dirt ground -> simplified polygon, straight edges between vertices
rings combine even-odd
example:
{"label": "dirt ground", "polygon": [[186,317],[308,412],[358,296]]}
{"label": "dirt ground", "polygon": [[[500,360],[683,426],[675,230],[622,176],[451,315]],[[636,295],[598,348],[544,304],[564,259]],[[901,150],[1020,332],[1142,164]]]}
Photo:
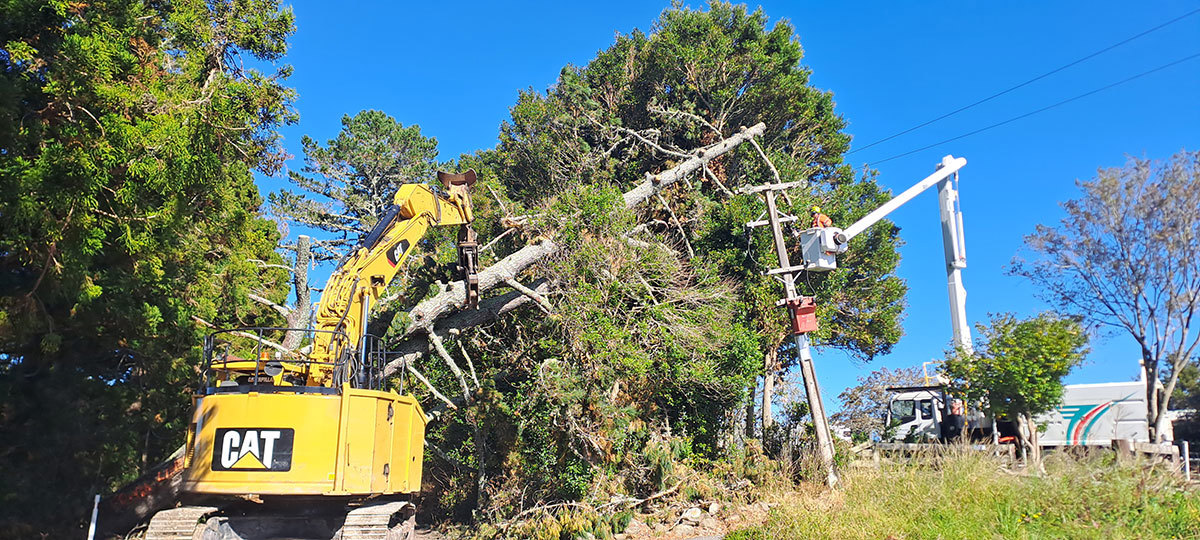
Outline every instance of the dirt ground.
{"label": "dirt ground", "polygon": [[733,508],[727,508],[715,503],[707,508],[696,508],[686,509],[672,520],[658,523],[652,526],[647,524],[651,517],[645,515],[635,516],[624,533],[613,535],[616,540],[695,540],[719,539],[728,532],[760,524],[766,520],[771,505],[765,501]]}

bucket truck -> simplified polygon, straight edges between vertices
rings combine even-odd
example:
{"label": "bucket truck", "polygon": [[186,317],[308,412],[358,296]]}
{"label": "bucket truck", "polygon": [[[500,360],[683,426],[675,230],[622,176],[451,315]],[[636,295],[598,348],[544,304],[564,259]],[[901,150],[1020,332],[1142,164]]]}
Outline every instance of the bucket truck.
{"label": "bucket truck", "polygon": [[[958,194],[958,172],[968,161],[964,158],[946,155],[938,165],[937,170],[846,228],[832,227],[813,227],[799,232],[802,262],[793,267],[774,270],[770,273],[827,272],[837,269],[837,255],[846,251],[852,239],[928,189],[937,186],[943,241],[948,294],[954,345],[966,351],[972,351],[971,334],[965,311],[966,292],[962,280],[962,270],[967,266],[962,214]],[[977,436],[993,432],[991,420],[976,410],[967,411],[962,401],[948,397],[940,385],[916,387],[894,388],[893,404],[902,403],[923,408],[906,417],[937,419],[936,430],[928,429],[922,432],[935,438],[946,439],[957,437],[965,428]]]}

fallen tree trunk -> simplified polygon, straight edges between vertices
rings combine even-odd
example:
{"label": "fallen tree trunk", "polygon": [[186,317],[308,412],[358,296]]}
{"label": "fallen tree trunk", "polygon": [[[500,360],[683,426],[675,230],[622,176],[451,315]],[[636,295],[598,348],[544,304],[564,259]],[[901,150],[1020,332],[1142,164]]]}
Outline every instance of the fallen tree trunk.
{"label": "fallen tree trunk", "polygon": [[[514,278],[523,270],[557,252],[560,246],[546,238],[539,238],[532,243],[513,253],[498,262],[479,272],[479,291],[485,292]],[[464,305],[466,301],[465,284],[461,281],[454,281],[447,285],[444,291],[420,303],[409,311],[410,321],[404,332],[397,340],[404,340],[418,333],[427,333],[437,320]]]}
{"label": "fallen tree trunk", "polygon": [[[657,174],[648,174],[645,180],[623,195],[625,206],[630,209],[645,201],[663,189],[685,178],[690,174],[701,169],[710,161],[724,154],[765,131],[765,124],[761,123],[740,130],[737,134],[694,152],[694,156],[670,169]],[[410,323],[396,341],[403,343],[415,335],[431,331],[438,320],[464,305],[466,300],[465,286],[461,280],[449,284],[443,292],[421,302],[409,311]],[[506,281],[514,278],[521,272],[557,252],[561,246],[546,238],[541,239],[511,254],[479,273],[479,291],[485,292]]]}
{"label": "fallen tree trunk", "polygon": [[[521,291],[514,291],[483,300],[477,310],[462,310],[436,323],[431,331],[444,339],[450,336],[450,331],[485,324],[497,320],[499,316],[534,301],[531,297]],[[418,334],[398,344],[394,350],[398,355],[385,366],[385,376],[389,376],[401,370],[406,362],[415,362],[429,351],[430,343],[427,334]],[[536,281],[527,287],[533,291],[544,295],[550,291],[550,281],[544,278]]]}

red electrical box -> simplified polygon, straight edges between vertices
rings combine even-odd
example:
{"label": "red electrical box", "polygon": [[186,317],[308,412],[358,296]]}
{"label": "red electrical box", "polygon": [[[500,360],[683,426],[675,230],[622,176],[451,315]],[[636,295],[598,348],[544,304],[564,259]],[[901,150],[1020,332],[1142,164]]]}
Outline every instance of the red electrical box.
{"label": "red electrical box", "polygon": [[818,330],[818,324],[815,311],[816,312],[815,297],[807,296],[787,300],[787,305],[791,312],[793,332],[799,334],[812,332]]}

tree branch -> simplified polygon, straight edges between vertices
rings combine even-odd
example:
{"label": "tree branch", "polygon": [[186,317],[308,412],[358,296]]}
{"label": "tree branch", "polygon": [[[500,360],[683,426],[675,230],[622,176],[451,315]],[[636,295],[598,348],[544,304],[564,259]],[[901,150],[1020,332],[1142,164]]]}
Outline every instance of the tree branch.
{"label": "tree branch", "polygon": [[438,354],[451,370],[460,384],[462,392],[468,403],[472,402],[471,393],[466,381],[465,374],[453,359],[445,348],[443,339],[437,333],[431,332],[429,335],[429,339],[435,350]]}
{"label": "tree branch", "polygon": [[444,402],[449,409],[457,409],[458,405],[440,392],[413,366],[411,362],[404,361],[403,365],[411,374],[424,384],[427,389],[437,398]]}
{"label": "tree branch", "polygon": [[286,307],[273,302],[266,298],[254,293],[247,293],[248,298],[257,302],[267,305],[281,315],[286,318],[291,314],[292,310]]}
{"label": "tree branch", "polygon": [[[695,253],[689,241],[687,232],[682,225],[682,224],[665,199],[661,195],[661,193],[656,193],[655,195],[657,199],[667,211],[669,216],[676,226],[680,234],[686,248],[689,260],[695,258]],[[754,142],[752,138],[750,142]]]}
{"label": "tree branch", "polygon": [[544,296],[533,290],[519,283],[516,279],[511,278],[504,281],[510,287],[524,294],[536,302],[536,303],[544,312],[548,314],[552,313],[553,308],[549,301]]}

